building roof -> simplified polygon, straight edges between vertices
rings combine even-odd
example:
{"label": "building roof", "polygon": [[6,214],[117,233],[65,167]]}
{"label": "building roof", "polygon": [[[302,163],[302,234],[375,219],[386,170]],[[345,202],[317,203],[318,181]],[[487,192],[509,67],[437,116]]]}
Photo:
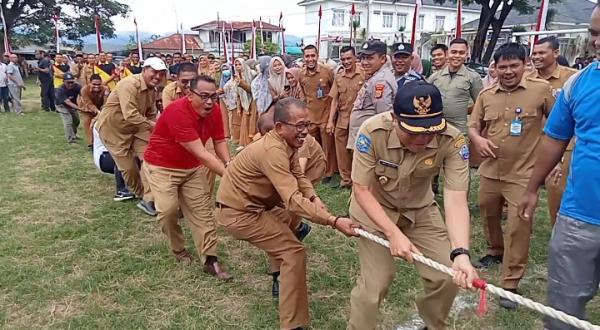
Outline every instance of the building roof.
{"label": "building roof", "polygon": [[[587,25],[589,20],[589,16],[595,5],[594,2],[578,0],[563,0],[559,2],[549,4],[549,9],[555,9],[555,15],[552,20],[552,24],[559,25],[577,25]],[[537,5],[536,8],[531,14],[526,14],[520,15],[518,11],[513,8],[507,17],[504,23],[504,27],[511,27],[519,25],[527,27],[528,26],[536,24],[539,10]],[[479,19],[463,24],[463,30],[473,30],[478,28]]]}
{"label": "building roof", "polygon": [[[171,50],[175,51],[182,50],[182,41],[181,34],[176,33],[169,36],[158,39],[148,43],[142,45],[142,49],[147,50],[158,49],[163,50]],[[203,49],[204,46],[200,39],[198,35],[194,34],[185,34],[185,40],[186,50],[197,49]]]}
{"label": "building roof", "polygon": [[[214,20],[209,22],[199,25],[192,27],[191,30],[196,31],[204,30],[205,31],[220,31],[224,26],[226,30],[231,30],[231,26],[233,25],[233,31],[248,31],[252,29],[252,21],[247,22],[245,21],[218,21]],[[281,31],[279,27],[262,21],[262,27],[263,31],[269,31],[276,32]],[[255,22],[257,29],[260,25],[260,20]]]}
{"label": "building roof", "polygon": [[[432,6],[446,8],[456,8],[456,3],[452,1],[446,1],[442,4],[437,3],[433,0],[422,0],[423,6]],[[302,0],[297,4],[301,6],[305,6],[311,4],[324,2],[328,0]],[[480,10],[481,6],[474,3],[469,5],[463,5],[463,9],[470,10]],[[414,5],[416,0],[397,0],[395,4],[403,4]],[[380,3],[387,3],[392,4],[393,0],[375,0],[375,2]],[[351,2],[358,4],[365,3],[369,0],[355,0]]]}

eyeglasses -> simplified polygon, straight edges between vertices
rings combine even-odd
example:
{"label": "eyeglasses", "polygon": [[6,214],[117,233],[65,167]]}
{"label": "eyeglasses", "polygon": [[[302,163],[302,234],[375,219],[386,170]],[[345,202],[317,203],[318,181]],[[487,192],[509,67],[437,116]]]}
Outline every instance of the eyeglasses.
{"label": "eyeglasses", "polygon": [[280,123],[290,126],[295,127],[298,132],[301,132],[305,130],[306,129],[310,129],[315,125],[311,122],[302,122],[295,124],[287,123],[289,122],[283,122],[283,121]]}
{"label": "eyeglasses", "polygon": [[210,99],[214,102],[216,102],[218,100],[219,96],[217,93],[210,94],[204,93],[199,93],[195,91],[192,88],[191,92],[199,97],[204,101],[206,101],[209,99]]}

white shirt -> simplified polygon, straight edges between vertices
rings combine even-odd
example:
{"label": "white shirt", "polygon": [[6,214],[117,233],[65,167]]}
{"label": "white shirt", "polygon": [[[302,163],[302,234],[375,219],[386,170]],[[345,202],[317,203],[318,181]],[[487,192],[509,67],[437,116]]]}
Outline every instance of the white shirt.
{"label": "white shirt", "polygon": [[107,148],[104,146],[101,140],[98,132],[96,128],[96,125],[93,126],[93,159],[96,166],[100,171],[100,159],[101,155],[105,152],[108,152]]}
{"label": "white shirt", "polygon": [[0,63],[0,87],[7,87],[7,76],[6,69],[7,71],[7,66],[5,63],[1,62]]}

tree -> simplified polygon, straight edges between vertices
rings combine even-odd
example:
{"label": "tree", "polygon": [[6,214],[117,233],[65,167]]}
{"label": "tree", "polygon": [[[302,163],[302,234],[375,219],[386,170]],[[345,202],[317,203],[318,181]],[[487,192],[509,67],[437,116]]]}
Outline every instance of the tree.
{"label": "tree", "polygon": [[[510,12],[514,9],[520,14],[532,14],[537,7],[533,1],[523,0],[463,0],[463,4],[467,5],[475,3],[481,5],[481,11],[475,39],[473,43],[473,48],[471,53],[471,57],[474,61],[479,62],[487,63],[490,59],[493,53],[503,25]],[[491,38],[484,53],[484,48],[487,38],[487,34],[491,26],[492,30]],[[435,0],[438,4],[443,4],[447,0]],[[562,0],[551,0],[551,2],[557,2]],[[452,0],[454,4],[457,0]],[[539,4],[540,0],[536,0]]]}
{"label": "tree", "polygon": [[[262,42],[261,44],[262,39],[260,35],[256,35],[256,44],[257,54],[277,54],[279,51],[279,46],[273,42],[265,41],[263,46]],[[244,52],[248,53],[249,55],[252,46],[251,44],[252,42],[253,41],[249,40],[244,43]]]}
{"label": "tree", "polygon": [[54,22],[52,18],[55,14],[59,14],[59,28],[61,37],[67,38],[79,47],[83,44],[81,38],[91,34],[95,34],[95,15],[99,16],[101,24],[100,32],[104,38],[114,38],[114,25],[110,18],[114,16],[120,16],[125,17],[129,11],[129,6],[114,0],[1,0],[0,4],[3,10],[7,28],[12,42],[16,44],[33,43],[42,45],[54,41]]}

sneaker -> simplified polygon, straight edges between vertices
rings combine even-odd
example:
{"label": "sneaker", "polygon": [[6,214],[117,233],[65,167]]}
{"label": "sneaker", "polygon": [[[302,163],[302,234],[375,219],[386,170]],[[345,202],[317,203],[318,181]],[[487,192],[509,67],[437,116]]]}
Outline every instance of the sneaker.
{"label": "sneaker", "polygon": [[279,291],[280,293],[279,286],[279,282],[278,277],[279,279],[280,272],[277,272],[272,274],[273,279],[272,286],[272,297],[275,299],[279,299]]}
{"label": "sneaker", "polygon": [[312,229],[312,227],[308,224],[304,222],[301,222],[300,225],[296,231],[295,234],[299,241],[302,241],[308,236]]}
{"label": "sneaker", "polygon": [[502,264],[503,256],[504,255],[499,255],[495,256],[491,255],[488,254],[481,258],[477,261],[474,263],[474,267],[477,268],[490,268],[495,265],[500,264]]}
{"label": "sneaker", "polygon": [[157,214],[157,212],[154,206],[154,202],[150,201],[147,201],[141,200],[135,205],[145,213],[151,216],[156,216]]}
{"label": "sneaker", "polygon": [[114,196],[113,200],[117,202],[133,199],[135,196],[135,195],[127,191],[118,191]]}
{"label": "sneaker", "polygon": [[[510,311],[513,311],[517,309],[518,307],[518,303],[515,302],[502,297],[500,297],[499,300],[499,304],[501,307]],[[517,294],[517,290],[515,289],[504,289],[507,291]]]}

